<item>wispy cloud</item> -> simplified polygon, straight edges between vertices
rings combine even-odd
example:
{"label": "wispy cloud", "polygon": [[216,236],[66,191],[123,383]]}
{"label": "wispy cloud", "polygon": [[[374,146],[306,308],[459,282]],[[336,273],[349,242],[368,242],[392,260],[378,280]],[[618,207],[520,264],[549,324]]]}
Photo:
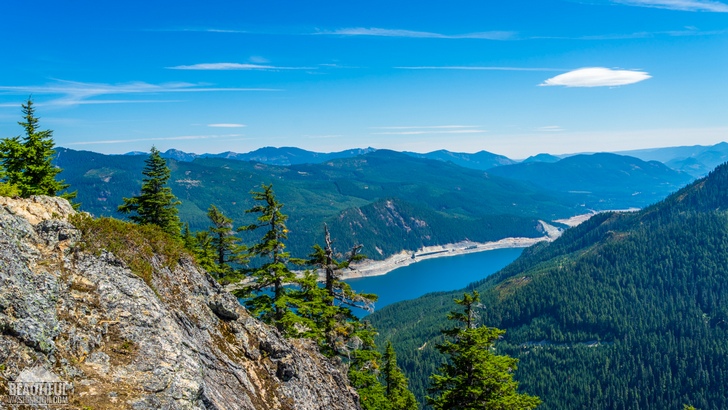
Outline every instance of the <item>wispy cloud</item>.
{"label": "wispy cloud", "polygon": [[245,30],[231,29],[220,28],[202,27],[173,27],[171,28],[165,28],[147,29],[142,31],[155,32],[188,32],[219,33],[242,34],[255,33],[250,31]]}
{"label": "wispy cloud", "polygon": [[475,128],[479,126],[467,125],[441,125],[439,126],[390,126],[372,127],[369,128],[373,129],[437,129],[458,128]]}
{"label": "wispy cloud", "polygon": [[567,71],[566,69],[552,68],[540,68],[518,67],[481,66],[398,66],[400,67],[393,67],[397,69],[418,70],[457,70],[490,71],[563,71]]}
{"label": "wispy cloud", "polygon": [[372,135],[414,135],[437,134],[466,134],[485,133],[489,131],[477,129],[467,129],[465,130],[448,130],[444,131],[422,130],[400,131],[394,131],[380,132],[372,133]]}
{"label": "wispy cloud", "polygon": [[177,100],[163,100],[152,98],[142,100],[138,99],[131,100],[127,99],[94,99],[97,97],[118,95],[156,95],[172,93],[226,92],[259,91],[281,91],[277,89],[257,88],[238,88],[216,87],[190,83],[173,83],[153,84],[142,82],[136,82],[117,84],[88,83],[68,81],[58,81],[52,84],[24,86],[0,86],[0,92],[17,95],[55,95],[60,97],[45,103],[49,105],[64,105],[69,106],[87,104],[149,103],[170,102]]}
{"label": "wispy cloud", "polygon": [[670,37],[686,37],[709,36],[722,36],[728,34],[728,30],[724,29],[718,30],[703,30],[693,26],[686,26],[681,29],[657,31],[645,31],[626,33],[614,33],[574,36],[533,36],[528,38],[532,40],[574,40],[595,41],[640,39]]}
{"label": "wispy cloud", "polygon": [[479,129],[479,126],[461,125],[443,125],[441,126],[399,126],[377,127],[370,127],[371,129],[382,130],[382,131],[370,133],[373,135],[414,135],[437,134],[465,134],[484,133],[489,131]]}
{"label": "wispy cloud", "polygon": [[613,3],[631,6],[658,8],[674,10],[697,12],[728,12],[728,4],[719,1],[703,0],[612,0]]}
{"label": "wispy cloud", "polygon": [[246,125],[245,124],[231,123],[216,123],[214,124],[207,124],[208,127],[219,128],[239,128],[246,127]]}
{"label": "wispy cloud", "polygon": [[647,72],[632,70],[618,70],[600,67],[592,67],[574,70],[548,79],[539,86],[589,87],[618,86],[632,84],[652,78]]}
{"label": "wispy cloud", "polygon": [[537,128],[538,131],[543,132],[562,132],[566,130],[560,126],[556,125],[551,125],[553,126],[544,126]]}
{"label": "wispy cloud", "polygon": [[309,70],[316,69],[316,67],[296,67],[276,66],[260,64],[240,63],[234,63],[224,62],[222,63],[205,63],[167,67],[167,69],[180,70],[211,70],[215,71],[238,70],[257,70],[266,71],[289,70]]}
{"label": "wispy cloud", "polygon": [[185,136],[163,137],[156,137],[133,139],[123,139],[105,140],[83,141],[66,143],[63,145],[85,145],[108,144],[116,144],[153,141],[166,141],[189,140],[202,140],[224,138],[242,137],[242,134],[226,134],[224,135],[195,135]]}
{"label": "wispy cloud", "polygon": [[433,32],[418,31],[399,29],[369,28],[358,27],[356,28],[347,28],[328,31],[320,31],[313,34],[320,35],[358,36],[390,37],[413,38],[428,38],[451,39],[474,39],[497,40],[509,40],[515,38],[516,33],[509,31],[494,31],[458,34],[445,34]]}

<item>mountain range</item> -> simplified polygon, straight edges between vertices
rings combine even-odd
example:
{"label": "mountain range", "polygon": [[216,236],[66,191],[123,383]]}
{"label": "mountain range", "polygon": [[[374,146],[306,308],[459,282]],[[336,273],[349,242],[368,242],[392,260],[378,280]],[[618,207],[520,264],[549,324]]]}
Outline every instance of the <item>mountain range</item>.
{"label": "mountain range", "polygon": [[[320,153],[293,147],[265,147],[246,153],[238,153],[229,151],[217,154],[196,154],[170,149],[162,153],[162,157],[179,161],[188,162],[198,158],[224,158],[245,161],[252,161],[274,165],[291,165],[309,163],[322,163],[333,159],[348,158],[376,151],[376,148],[359,148],[329,153]],[[676,171],[684,172],[694,177],[702,177],[718,165],[728,160],[728,143],[722,142],[711,146],[685,146],[647,149],[614,152],[615,154],[635,157],[645,161],[660,161]],[[578,154],[567,154],[555,155],[543,153],[529,157],[521,161],[485,151],[473,153],[462,153],[439,150],[427,153],[403,152],[407,154],[419,158],[431,159],[449,162],[468,168],[484,170],[504,165],[510,165],[522,162],[554,162]],[[146,152],[133,151],[125,155],[147,155]]]}
{"label": "mountain range", "polygon": [[[289,215],[289,247],[295,255],[306,256],[313,244],[322,239],[324,222],[328,223],[342,250],[357,243],[363,243],[371,258],[383,258],[401,250],[464,240],[486,241],[511,236],[535,237],[543,235],[538,219],[551,220],[587,212],[578,202],[523,182],[503,178],[440,161],[415,158],[401,153],[379,150],[356,157],[332,160],[324,163],[281,166],[219,158],[198,158],[190,162],[168,161],[171,174],[170,184],[175,195],[181,200],[180,217],[195,230],[208,228],[206,211],[212,203],[234,220],[236,226],[251,223],[245,211],[253,205],[249,191],[261,189],[261,184],[273,184],[278,199],[285,205],[284,212]],[[123,197],[138,196],[145,156],[112,156],[59,148],[56,164],[63,169],[61,177],[77,191],[81,209],[98,216],[122,216],[115,211]]]}
{"label": "mountain range", "polygon": [[591,203],[602,203],[601,209],[616,209],[630,207],[643,207],[663,198],[680,187],[692,181],[693,177],[685,173],[673,170],[661,162],[653,161],[646,162],[634,157],[607,153],[600,153],[588,155],[581,154],[564,158],[556,162],[525,162],[488,169],[489,174],[529,182],[547,189],[565,194],[581,193]]}
{"label": "mountain range", "polygon": [[[261,184],[274,184],[274,189],[289,215],[290,247],[294,254],[306,255],[313,244],[320,241],[324,223],[328,224],[342,248],[363,243],[369,258],[380,259],[401,251],[468,240],[482,242],[511,237],[538,237],[544,234],[539,220],[551,221],[597,210],[643,206],[660,199],[687,183],[692,178],[656,162],[647,163],[638,159],[610,154],[579,155],[551,163],[529,163],[502,165],[487,171],[460,166],[451,161],[442,160],[446,154],[440,151],[438,159],[421,158],[410,154],[384,150],[370,150],[352,157],[356,149],[328,155],[343,156],[322,162],[279,165],[240,160],[240,156],[201,156],[190,158],[177,151],[165,153],[184,160],[169,159],[172,192],[181,200],[180,217],[194,230],[206,229],[209,223],[205,211],[213,204],[234,220],[236,227],[250,222],[244,211],[252,206],[250,191],[260,189]],[[77,199],[82,209],[96,216],[121,216],[115,211],[124,197],[138,196],[146,155],[108,155],[60,148],[55,163],[63,170],[61,177],[79,192]],[[273,149],[250,154],[254,158],[288,162],[321,157],[290,149]],[[473,154],[482,167],[489,160],[505,163],[504,157]],[[537,173],[530,172],[532,167],[538,167]]]}
{"label": "mountain range", "polygon": [[[691,405],[701,409],[728,408],[725,386],[728,381],[728,274],[728,164],[723,164],[707,175],[655,204],[637,212],[598,214],[583,224],[568,230],[552,244],[541,243],[525,250],[519,259],[499,272],[468,287],[467,291],[477,290],[482,296],[482,308],[478,313],[482,324],[507,330],[504,337],[497,345],[499,350],[521,359],[516,374],[522,389],[543,399],[542,409],[671,409]],[[453,298],[462,297],[463,291],[437,293],[387,306],[368,317],[380,333],[379,344],[391,341],[419,399],[423,401],[430,374],[443,360],[433,346],[442,340],[438,330],[448,327],[446,314],[455,307]]]}

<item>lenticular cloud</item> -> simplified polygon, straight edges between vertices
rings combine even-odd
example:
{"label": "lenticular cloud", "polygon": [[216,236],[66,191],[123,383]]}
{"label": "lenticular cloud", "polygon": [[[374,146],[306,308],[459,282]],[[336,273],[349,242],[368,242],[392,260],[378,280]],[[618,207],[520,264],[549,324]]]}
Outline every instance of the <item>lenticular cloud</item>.
{"label": "lenticular cloud", "polygon": [[555,76],[543,82],[540,86],[590,87],[617,86],[632,84],[651,78],[647,72],[630,70],[617,70],[600,67],[594,67],[579,69]]}

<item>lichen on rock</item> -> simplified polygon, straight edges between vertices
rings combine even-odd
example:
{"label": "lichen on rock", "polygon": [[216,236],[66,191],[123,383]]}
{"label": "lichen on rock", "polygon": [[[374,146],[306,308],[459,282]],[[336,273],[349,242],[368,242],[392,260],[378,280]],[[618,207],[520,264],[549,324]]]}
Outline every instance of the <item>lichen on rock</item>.
{"label": "lichen on rock", "polygon": [[33,197],[27,200],[0,198],[0,361],[0,384],[14,380],[23,370],[42,363],[65,382],[74,383],[72,402],[76,407],[154,409],[359,409],[358,398],[341,371],[317,351],[315,345],[304,340],[286,340],[273,328],[254,319],[209,275],[183,253],[176,262],[165,260],[165,255],[145,255],[152,274],[147,283],[121,259],[109,251],[92,252],[82,245],[85,239],[68,219],[75,213],[67,201],[57,198]]}

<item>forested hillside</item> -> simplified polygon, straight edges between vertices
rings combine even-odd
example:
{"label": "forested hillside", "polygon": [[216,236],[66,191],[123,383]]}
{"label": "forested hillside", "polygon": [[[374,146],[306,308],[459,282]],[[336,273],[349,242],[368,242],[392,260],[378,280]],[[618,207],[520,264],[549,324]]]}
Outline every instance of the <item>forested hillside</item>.
{"label": "forested hillside", "polygon": [[[728,165],[721,165],[705,179],[697,181],[657,204],[635,213],[604,213],[567,232],[555,242],[531,247],[515,262],[500,272],[472,286],[480,292],[483,302],[481,317],[484,324],[508,330],[498,349],[521,359],[516,376],[524,390],[541,397],[544,409],[679,409],[686,403],[701,409],[728,408],[728,343]],[[397,354],[416,394],[422,399],[428,384],[427,377],[441,360],[432,347],[438,340],[438,330],[446,326],[444,316],[452,307],[452,299],[463,292],[451,292],[431,295],[386,307],[369,317],[380,332],[380,344],[390,339],[397,348]]]}

